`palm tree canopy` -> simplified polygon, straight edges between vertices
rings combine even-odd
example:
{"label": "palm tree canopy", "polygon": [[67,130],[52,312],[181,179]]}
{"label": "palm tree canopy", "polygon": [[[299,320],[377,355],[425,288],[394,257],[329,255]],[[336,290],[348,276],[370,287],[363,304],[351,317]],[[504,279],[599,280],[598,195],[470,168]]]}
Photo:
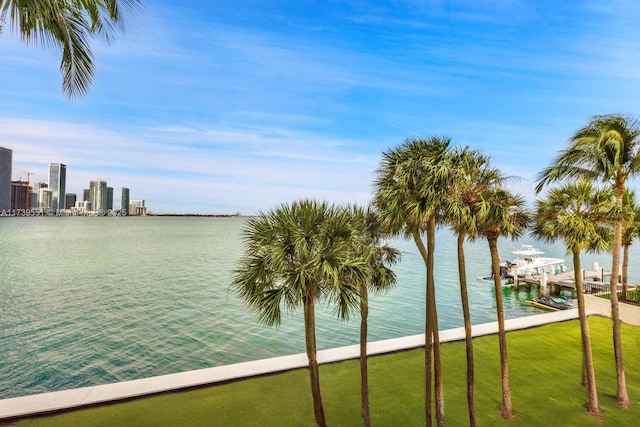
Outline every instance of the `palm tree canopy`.
{"label": "palm tree canopy", "polygon": [[555,181],[563,181],[579,179],[598,180],[611,183],[615,191],[623,191],[627,178],[640,173],[640,125],[638,121],[632,118],[616,114],[594,116],[586,126],[576,132],[570,140],[570,147],[561,151],[553,163],[539,174],[539,180],[535,191],[540,192],[545,185]]}
{"label": "palm tree canopy", "polygon": [[301,305],[327,297],[335,299],[341,317],[348,317],[348,312],[358,306],[358,283],[369,280],[368,264],[363,256],[354,256],[355,239],[359,238],[353,227],[353,219],[348,211],[323,202],[303,200],[288,205],[284,204],[272,211],[250,219],[244,231],[245,253],[234,273],[234,278],[231,285],[236,294],[258,313],[260,321],[268,325],[280,325],[283,308],[291,312]]}
{"label": "palm tree canopy", "polygon": [[60,68],[63,78],[63,91],[70,99],[86,94],[93,79],[95,69],[89,39],[98,36],[108,43],[112,41],[116,33],[124,29],[125,20],[137,16],[141,9],[140,0],[0,0],[0,21],[8,21],[12,28],[27,43],[37,43],[62,53]]}
{"label": "palm tree canopy", "polygon": [[432,137],[428,139],[409,139],[396,148],[383,152],[375,183],[374,204],[379,211],[385,226],[394,234],[402,233],[407,236],[416,231],[423,230],[428,219],[442,214],[447,198],[447,190],[452,180],[452,168],[449,150],[450,139],[445,137]]}
{"label": "palm tree canopy", "polygon": [[477,218],[479,229],[481,235],[490,239],[496,239],[501,236],[509,237],[514,239],[522,236],[530,219],[530,214],[526,211],[524,199],[519,195],[514,194],[507,190],[501,187],[496,187],[484,192],[481,199],[478,203]]}
{"label": "palm tree canopy", "polygon": [[591,252],[610,250],[613,233],[609,214],[614,204],[613,191],[609,188],[594,188],[590,181],[581,180],[575,183],[569,183],[557,188],[550,189],[545,199],[536,200],[536,211],[533,228],[534,234],[547,241],[562,239],[569,250],[579,252],[583,250]]}
{"label": "palm tree canopy", "polygon": [[386,241],[391,235],[387,229],[383,227],[379,213],[372,206],[365,209],[355,206],[351,208],[351,214],[354,220],[354,226],[360,236],[357,246],[354,250],[355,255],[364,255],[370,268],[370,275],[368,284],[368,289],[374,292],[382,292],[396,284],[396,276],[394,271],[390,267],[398,262],[400,257],[400,252],[396,249],[388,245]]}
{"label": "palm tree canopy", "polygon": [[449,190],[450,202],[447,206],[446,219],[456,233],[465,235],[472,239],[476,237],[478,233],[476,214],[481,200],[484,193],[503,184],[506,179],[502,174],[500,170],[491,166],[489,157],[476,150],[472,150],[467,146],[462,148],[457,148],[452,151],[451,158],[452,164],[456,165],[456,178]]}

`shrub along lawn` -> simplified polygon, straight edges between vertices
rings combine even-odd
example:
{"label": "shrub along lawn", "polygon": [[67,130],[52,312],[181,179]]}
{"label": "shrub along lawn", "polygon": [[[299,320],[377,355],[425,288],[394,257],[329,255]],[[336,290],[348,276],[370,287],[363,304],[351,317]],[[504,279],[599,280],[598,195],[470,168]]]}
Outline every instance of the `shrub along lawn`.
{"label": "shrub along lawn", "polygon": [[[585,414],[586,389],[580,385],[582,364],[579,325],[577,320],[508,333],[509,357],[513,407],[518,419],[503,421],[499,415],[501,404],[500,371],[497,335],[474,339],[476,412],[479,426],[600,426],[640,426],[640,328],[623,324],[625,367],[628,391],[632,404],[630,411],[618,410],[615,401],[616,383],[611,334],[611,320],[592,316],[590,322],[600,406],[605,415],[601,423]],[[170,393],[113,404],[20,421],[18,427],[46,426],[314,426],[314,422],[307,369],[292,371],[188,391]],[[424,355],[422,349],[369,358],[372,421],[374,425],[383,426],[397,425],[416,426],[424,425]],[[321,383],[327,423],[332,426],[360,426],[359,364],[356,360],[321,366]],[[445,397],[445,424],[451,426],[468,425],[466,402],[466,368],[463,342],[445,343],[441,348]]]}
{"label": "shrub along lawn", "polygon": [[[640,287],[636,287],[635,289],[628,290],[627,297],[628,295],[628,301],[625,302],[628,303],[638,305],[640,304]],[[600,295],[599,296],[599,297],[605,299],[610,300],[610,295],[609,293],[605,293]],[[618,295],[619,300],[622,300],[622,291],[618,291],[617,295]]]}

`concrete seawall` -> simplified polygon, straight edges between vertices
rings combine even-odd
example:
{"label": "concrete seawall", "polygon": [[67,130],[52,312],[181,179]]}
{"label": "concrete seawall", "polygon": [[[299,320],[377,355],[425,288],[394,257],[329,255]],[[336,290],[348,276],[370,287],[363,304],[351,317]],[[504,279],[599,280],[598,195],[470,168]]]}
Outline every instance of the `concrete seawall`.
{"label": "concrete seawall", "polygon": [[[0,400],[0,420],[4,420],[76,408],[159,393],[206,385],[213,385],[221,382],[306,367],[308,363],[306,353],[292,355],[197,370],[129,381],[73,389]],[[551,323],[574,319],[578,317],[577,309],[553,312],[507,320],[504,325],[508,331],[519,330]],[[425,345],[424,334],[410,336],[368,343],[368,355],[376,355],[415,348]],[[318,356],[319,364],[359,358],[359,344],[319,351]],[[472,331],[474,337],[498,333],[497,321],[473,326]],[[459,341],[464,339],[464,327],[440,331],[441,342]]]}

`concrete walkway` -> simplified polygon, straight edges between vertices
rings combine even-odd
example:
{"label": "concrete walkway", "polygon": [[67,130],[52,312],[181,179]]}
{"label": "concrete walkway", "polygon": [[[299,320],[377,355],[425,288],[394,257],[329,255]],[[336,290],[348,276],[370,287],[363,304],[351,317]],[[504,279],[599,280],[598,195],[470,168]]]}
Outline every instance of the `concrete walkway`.
{"label": "concrete walkway", "polygon": [[[308,361],[305,353],[197,370],[148,378],[60,391],[0,400],[0,420],[5,420],[75,408],[192,387],[213,384],[224,381],[299,368],[308,366]],[[508,331],[523,329],[578,318],[577,308],[507,320],[504,325]],[[424,334],[410,336],[368,343],[368,355],[374,355],[415,348],[425,345]],[[318,363],[326,363],[359,358],[359,344],[319,351],[318,356]],[[464,327],[440,331],[441,342],[464,340]],[[497,322],[472,326],[472,332],[474,337],[498,333]]]}

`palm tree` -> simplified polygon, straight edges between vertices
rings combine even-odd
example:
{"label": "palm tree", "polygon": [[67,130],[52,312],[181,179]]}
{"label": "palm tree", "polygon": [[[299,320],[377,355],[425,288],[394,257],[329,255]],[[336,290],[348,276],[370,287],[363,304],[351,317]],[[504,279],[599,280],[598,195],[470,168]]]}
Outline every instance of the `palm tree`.
{"label": "palm tree", "polygon": [[259,215],[249,220],[244,233],[245,253],[234,273],[231,289],[258,314],[260,321],[267,325],[280,325],[283,309],[292,311],[302,304],[304,316],[306,352],[308,357],[315,420],[318,426],[326,426],[320,387],[315,334],[315,304],[323,298],[330,298],[337,303],[338,313],[345,318],[358,304],[358,283],[369,279],[368,265],[364,257],[353,256],[357,235],[354,231],[352,217],[347,210],[308,200],[302,200]]}
{"label": "palm tree", "polygon": [[[435,295],[434,264],[435,230],[449,198],[448,193],[455,169],[452,165],[449,151],[450,139],[446,138],[432,137],[428,139],[408,139],[400,146],[383,153],[375,184],[374,204],[379,211],[384,225],[391,233],[413,238],[425,264],[426,272],[425,358],[425,406],[426,426],[432,426],[432,362],[435,393],[436,421],[439,426],[443,424],[444,410],[440,363],[440,348]],[[422,233],[426,233],[426,247],[422,237]]]}
{"label": "palm tree", "polygon": [[361,236],[354,251],[356,256],[366,253],[366,259],[370,269],[369,281],[359,281],[360,309],[361,324],[360,329],[360,363],[361,385],[361,411],[365,427],[371,426],[369,403],[368,370],[367,356],[368,316],[369,308],[368,297],[370,288],[372,292],[382,292],[395,285],[396,275],[388,266],[396,263],[400,253],[382,242],[388,233],[383,229],[377,212],[371,208],[365,210],[354,206],[351,211],[355,222],[355,228]]}
{"label": "palm tree", "polygon": [[140,0],[71,0],[67,1],[51,0],[32,1],[28,0],[0,0],[0,21],[6,21],[7,17],[11,26],[21,37],[24,42],[29,43],[36,42],[63,52],[60,68],[63,75],[63,91],[70,99],[86,94],[94,75],[93,57],[89,41],[89,37],[102,37],[108,44],[114,37],[115,33],[124,29],[125,19],[136,17],[141,8]]}
{"label": "palm tree", "polygon": [[502,392],[502,403],[501,416],[506,419],[514,418],[512,407],[509,374],[507,344],[505,327],[501,277],[499,273],[500,269],[500,259],[498,253],[498,238],[502,236],[516,238],[521,236],[528,222],[528,215],[524,209],[524,200],[519,196],[513,194],[501,187],[491,189],[483,194],[478,206],[477,218],[479,231],[481,235],[487,238],[490,250],[496,300],[501,368]]}
{"label": "palm tree", "polygon": [[589,123],[574,134],[567,149],[561,151],[552,164],[541,172],[536,189],[539,193],[545,185],[555,181],[572,181],[578,179],[583,179],[608,183],[615,194],[615,207],[611,216],[614,220],[614,234],[611,278],[610,282],[611,304],[611,314],[613,326],[613,342],[616,367],[617,390],[616,394],[618,406],[623,409],[628,409],[630,404],[626,386],[623,358],[621,328],[617,291],[617,285],[619,281],[620,255],[621,250],[624,218],[621,214],[623,198],[626,188],[626,183],[629,178],[640,174],[640,124],[637,120],[616,114],[594,116]]}
{"label": "palm tree", "polygon": [[547,241],[551,242],[557,239],[562,239],[573,256],[573,264],[575,275],[576,290],[583,348],[583,362],[588,394],[588,401],[587,412],[592,416],[596,417],[600,416],[588,321],[585,308],[583,278],[581,272],[580,252],[584,249],[591,251],[597,251],[608,249],[611,236],[611,229],[607,222],[607,217],[613,204],[613,192],[608,188],[596,189],[587,181],[580,181],[575,183],[567,184],[559,188],[551,189],[544,200],[539,199],[536,203],[537,208],[534,220],[534,234]]}
{"label": "palm tree", "polygon": [[640,236],[640,206],[636,201],[635,192],[631,191],[626,191],[623,200],[623,213],[625,214],[626,220],[623,229],[623,233],[621,242],[623,249],[622,274],[622,298],[627,301],[628,297],[628,276],[629,250],[634,238]]}
{"label": "palm tree", "polygon": [[472,330],[467,287],[466,271],[464,249],[464,242],[467,238],[476,239],[478,232],[476,218],[477,205],[483,193],[502,183],[504,179],[499,170],[490,167],[488,157],[475,150],[466,147],[455,149],[452,154],[452,163],[458,166],[459,173],[451,189],[452,201],[448,208],[447,219],[457,237],[457,251],[460,289],[465,331],[465,340],[467,364],[467,397],[470,427],[477,425],[474,401],[474,368]]}

